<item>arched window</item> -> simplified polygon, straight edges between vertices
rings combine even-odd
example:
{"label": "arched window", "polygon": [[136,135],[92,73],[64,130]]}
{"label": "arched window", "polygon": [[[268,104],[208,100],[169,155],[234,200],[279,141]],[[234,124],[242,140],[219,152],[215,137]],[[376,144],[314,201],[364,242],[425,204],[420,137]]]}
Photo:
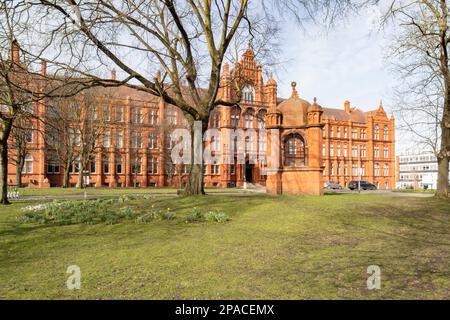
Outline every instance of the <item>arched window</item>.
{"label": "arched window", "polygon": [[374,168],[374,175],[376,176],[380,176],[380,165],[377,163],[375,163]]}
{"label": "arched window", "polygon": [[242,91],[242,96],[244,101],[247,102],[254,102],[254,89],[252,85],[248,84],[247,84],[243,86]]}
{"label": "arched window", "polygon": [[374,138],[375,140],[379,140],[379,126],[377,123],[374,127]]}
{"label": "arched window", "polygon": [[239,126],[240,118],[241,111],[240,108],[236,107],[231,110],[231,125],[233,128],[237,128]]}
{"label": "arched window", "polygon": [[386,141],[389,140],[389,131],[388,126],[384,126],[383,133],[384,138],[382,138]]}
{"label": "arched window", "polygon": [[33,173],[33,157],[29,154],[25,156],[24,164],[24,168],[23,173],[29,173],[27,174]]}
{"label": "arched window", "polygon": [[218,110],[214,110],[211,117],[211,127],[214,128],[219,128],[220,126],[220,111]]}
{"label": "arched window", "polygon": [[258,127],[260,129],[265,129],[265,118],[267,113],[266,110],[260,110],[258,113],[257,117]]}
{"label": "arched window", "polygon": [[244,122],[245,128],[253,128],[254,111],[252,110],[247,110],[244,115],[245,124]]}
{"label": "arched window", "polygon": [[122,174],[123,164],[123,159],[121,155],[116,155],[115,160],[116,174]]}
{"label": "arched window", "polygon": [[295,133],[296,134],[291,134],[286,137],[284,142],[285,166],[292,167],[300,167],[306,165],[306,159],[305,142],[303,137],[299,134]]}

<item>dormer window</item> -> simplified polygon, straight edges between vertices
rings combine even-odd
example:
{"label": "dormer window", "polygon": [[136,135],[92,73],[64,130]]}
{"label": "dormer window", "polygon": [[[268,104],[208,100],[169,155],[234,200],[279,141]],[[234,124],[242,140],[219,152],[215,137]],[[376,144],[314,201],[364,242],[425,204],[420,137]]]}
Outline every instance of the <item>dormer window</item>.
{"label": "dormer window", "polygon": [[254,102],[254,89],[252,85],[248,84],[247,84],[243,86],[242,91],[242,96],[244,101],[247,102]]}

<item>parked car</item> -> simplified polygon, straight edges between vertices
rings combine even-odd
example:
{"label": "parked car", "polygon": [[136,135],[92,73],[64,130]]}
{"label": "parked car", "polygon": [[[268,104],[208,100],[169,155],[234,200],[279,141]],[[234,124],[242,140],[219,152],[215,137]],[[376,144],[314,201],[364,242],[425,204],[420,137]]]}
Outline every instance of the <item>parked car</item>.
{"label": "parked car", "polygon": [[340,190],[344,188],[339,184],[335,182],[331,181],[327,181],[329,182],[325,182],[325,189],[334,190]]}
{"label": "parked car", "polygon": [[358,190],[359,186],[361,190],[376,190],[377,188],[375,185],[367,181],[363,180],[359,181],[352,181],[348,184],[348,188],[351,190]]}

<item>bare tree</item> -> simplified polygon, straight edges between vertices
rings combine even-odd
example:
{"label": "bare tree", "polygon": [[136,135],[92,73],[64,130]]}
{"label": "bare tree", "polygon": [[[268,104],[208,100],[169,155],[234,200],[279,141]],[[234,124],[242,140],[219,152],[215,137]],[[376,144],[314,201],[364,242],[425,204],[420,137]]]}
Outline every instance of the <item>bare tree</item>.
{"label": "bare tree", "polygon": [[9,3],[1,1],[0,6],[0,104],[1,108],[0,113],[0,186],[1,198],[0,203],[5,204],[9,204],[7,197],[8,154],[8,140],[12,132],[15,119],[21,114],[25,108],[39,101],[42,86],[40,76],[32,71],[31,64],[36,61],[22,55],[17,41],[15,37],[14,28],[17,24],[17,14]]}
{"label": "bare tree", "polygon": [[420,142],[433,150],[438,160],[438,171],[437,196],[449,197],[449,181],[448,177],[449,169],[450,143],[450,70],[448,52],[448,47],[450,39],[449,9],[445,0],[411,0],[409,1],[393,1],[387,17],[393,17],[396,24],[400,25],[400,31],[395,37],[393,54],[395,66],[402,78],[402,84],[398,90],[399,103],[397,112],[400,116],[403,123],[403,127],[414,134]]}
{"label": "bare tree", "polygon": [[10,143],[9,149],[10,151],[10,160],[14,161],[16,170],[16,184],[19,188],[22,186],[22,174],[25,162],[25,159],[29,151],[29,146],[32,141],[32,138],[35,130],[31,123],[33,117],[28,113],[20,113],[16,118],[13,124],[9,141]]}
{"label": "bare tree", "polygon": [[[125,0],[121,1],[103,0],[91,2],[42,0],[28,3],[37,21],[34,34],[40,33],[44,48],[52,43],[52,50],[41,49],[49,54],[48,60],[61,69],[70,69],[91,80],[83,84],[87,85],[116,86],[123,85],[161,97],[168,103],[176,106],[189,115],[191,131],[195,121],[201,122],[201,131],[206,130],[212,110],[217,106],[235,106],[240,100],[240,76],[237,72],[234,82],[237,95],[235,101],[224,101],[217,98],[220,85],[222,64],[232,41],[236,36],[246,34],[255,41],[259,36],[259,31],[275,30],[258,26],[272,24],[277,11],[270,10],[272,6],[278,10],[285,9],[300,21],[305,17],[313,17],[316,10],[326,8],[327,16],[334,16],[334,12],[341,12],[352,2],[347,0],[273,1],[225,0],[221,1],[201,0],[157,0],[141,1]],[[185,194],[203,194],[203,164],[192,164],[188,181]],[[100,69],[113,63],[120,68],[121,80],[107,79],[98,74]],[[164,74],[159,78],[156,73],[160,68]],[[41,21],[51,21],[43,29]],[[275,34],[265,39],[276,39]]]}

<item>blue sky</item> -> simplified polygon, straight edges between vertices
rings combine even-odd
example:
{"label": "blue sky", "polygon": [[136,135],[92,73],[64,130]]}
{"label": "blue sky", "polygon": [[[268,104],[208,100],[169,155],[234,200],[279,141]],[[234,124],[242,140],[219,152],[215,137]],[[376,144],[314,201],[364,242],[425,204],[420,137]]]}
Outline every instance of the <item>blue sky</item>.
{"label": "blue sky", "polygon": [[345,100],[350,100],[352,105],[366,111],[375,109],[382,98],[386,111],[390,110],[389,102],[392,93],[391,89],[395,84],[394,76],[388,71],[388,63],[384,58],[384,53],[388,44],[382,31],[378,31],[377,13],[370,9],[361,15],[349,17],[327,32],[323,26],[313,25],[306,26],[304,30],[294,25],[287,25],[283,31],[282,51],[281,58],[287,61],[280,67],[276,67],[276,75],[279,85],[279,96],[286,97],[290,96],[291,88],[290,81],[296,81],[298,90],[302,98],[312,101],[315,96],[323,107],[342,107]]}

